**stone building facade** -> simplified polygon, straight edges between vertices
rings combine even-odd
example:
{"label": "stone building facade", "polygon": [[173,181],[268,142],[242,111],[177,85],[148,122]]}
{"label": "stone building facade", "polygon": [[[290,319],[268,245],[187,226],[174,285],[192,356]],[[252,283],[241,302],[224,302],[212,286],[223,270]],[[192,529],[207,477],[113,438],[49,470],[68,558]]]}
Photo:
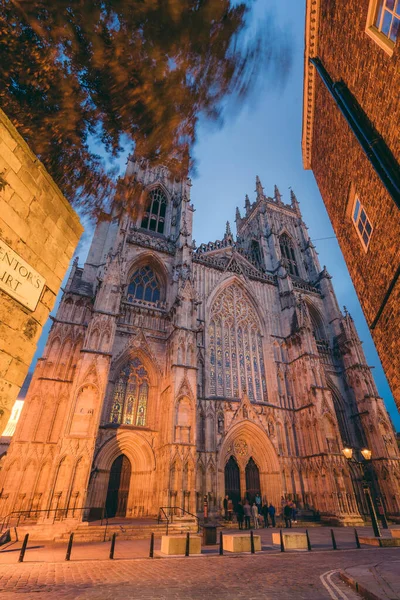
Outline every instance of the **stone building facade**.
{"label": "stone building facade", "polygon": [[399,133],[400,45],[397,38],[400,25],[400,4],[398,0],[337,0],[333,2],[307,0],[303,129],[303,159],[305,168],[312,169],[338,240],[397,405],[400,408],[400,212],[400,152]]}
{"label": "stone building facade", "polygon": [[193,206],[190,202],[190,181],[171,180],[165,168],[149,169],[145,161],[130,160],[127,174],[145,185],[148,200],[135,221],[128,215],[98,224],[87,260],[83,268],[75,261],[42,357],[38,362],[21,417],[1,470],[1,515],[16,510],[49,511],[78,518],[103,514],[132,517],[158,514],[160,507],[178,506],[192,513],[201,512],[206,494],[211,512],[217,512],[226,493],[234,500],[260,492],[264,499],[280,507],[282,496],[295,499],[303,508],[314,509],[341,522],[357,522],[365,509],[360,488],[361,472],[350,469],[341,451],[344,444],[373,449],[376,482],[389,513],[398,515],[400,486],[399,453],[384,401],[379,397],[351,316],[339,310],[328,269],[321,268],[315,248],[309,237],[294,192],[290,204],[284,204],[277,187],[272,198],[266,195],[257,177],[255,202],[246,197],[244,214],[236,213],[237,239],[228,225],[222,240],[197,246],[192,239]]}
{"label": "stone building facade", "polygon": [[0,109],[0,436],[5,428],[18,394],[28,372],[43,327],[54,304],[62,282],[83,230],[77,215],[41,163],[29,148],[5,114]]}

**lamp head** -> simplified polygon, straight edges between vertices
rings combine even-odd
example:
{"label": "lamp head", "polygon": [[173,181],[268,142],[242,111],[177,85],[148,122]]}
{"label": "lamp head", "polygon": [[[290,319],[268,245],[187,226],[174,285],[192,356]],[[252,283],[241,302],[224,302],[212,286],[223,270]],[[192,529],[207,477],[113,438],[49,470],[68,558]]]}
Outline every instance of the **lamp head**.
{"label": "lamp head", "polygon": [[361,453],[364,459],[367,461],[371,460],[372,455],[372,451],[371,450],[367,448],[363,448],[362,450],[361,448]]}
{"label": "lamp head", "polygon": [[351,447],[345,446],[342,450],[342,452],[346,459],[350,460],[352,458],[353,454],[353,450]]}

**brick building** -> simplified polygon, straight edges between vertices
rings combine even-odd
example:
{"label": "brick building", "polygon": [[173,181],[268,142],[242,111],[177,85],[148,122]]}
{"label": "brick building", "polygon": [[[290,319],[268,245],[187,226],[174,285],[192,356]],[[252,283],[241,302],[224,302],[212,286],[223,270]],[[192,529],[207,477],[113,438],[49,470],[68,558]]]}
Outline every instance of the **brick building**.
{"label": "brick building", "polygon": [[400,45],[397,40],[400,23],[400,0],[339,0],[333,1],[307,0],[306,13],[304,102],[302,150],[305,169],[312,169],[346,262],[396,402],[400,407],[400,292],[399,270],[400,259],[400,176],[399,172],[400,148]]}

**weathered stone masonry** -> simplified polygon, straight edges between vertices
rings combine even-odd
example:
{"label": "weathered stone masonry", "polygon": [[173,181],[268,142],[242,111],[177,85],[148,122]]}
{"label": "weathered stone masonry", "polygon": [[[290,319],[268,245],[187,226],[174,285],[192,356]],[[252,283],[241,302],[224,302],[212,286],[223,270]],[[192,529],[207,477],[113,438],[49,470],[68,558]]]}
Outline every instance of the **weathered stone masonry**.
{"label": "weathered stone masonry", "polygon": [[[12,407],[27,373],[43,327],[53,306],[62,281],[83,229],[76,214],[61,193],[41,163],[34,155],[3,112],[0,109],[0,239],[45,279],[45,286],[35,309],[31,310],[0,289],[0,436],[7,423]],[[19,285],[13,268],[17,266],[17,259],[10,265],[10,258],[2,251],[0,258],[0,278],[14,288]],[[26,274],[24,266],[20,273]]]}

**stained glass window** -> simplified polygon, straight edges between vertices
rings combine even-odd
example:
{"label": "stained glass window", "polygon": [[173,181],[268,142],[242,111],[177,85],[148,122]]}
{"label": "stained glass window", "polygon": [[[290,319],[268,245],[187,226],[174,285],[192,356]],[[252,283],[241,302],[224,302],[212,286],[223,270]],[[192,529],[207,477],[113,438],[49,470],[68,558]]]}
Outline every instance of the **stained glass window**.
{"label": "stained glass window", "polygon": [[299,276],[299,273],[297,265],[293,242],[287,234],[280,235],[280,244],[281,256],[284,266],[288,269],[290,274],[294,275]]}
{"label": "stained glass window", "polygon": [[267,399],[266,381],[262,345],[262,339],[257,316],[245,293],[239,286],[231,285],[224,290],[217,296],[211,309],[210,322],[208,329],[210,365],[210,396],[240,398],[244,389],[252,400],[262,401]]}
{"label": "stained glass window", "polygon": [[154,272],[149,265],[144,265],[135,271],[130,280],[127,292],[127,300],[131,301],[135,299],[156,303],[160,300],[160,284],[156,274]]}
{"label": "stained glass window", "polygon": [[146,211],[144,213],[141,225],[142,228],[162,234],[164,233],[165,220],[167,200],[160,188],[156,188],[149,193],[149,200]]}
{"label": "stained glass window", "polygon": [[136,357],[131,361],[121,370],[114,388],[114,393],[109,422],[115,424],[120,424],[142,426],[146,426],[146,417],[149,387],[148,378],[148,374],[139,358]]}
{"label": "stained glass window", "polygon": [[210,391],[211,395],[216,395],[216,381],[215,358],[215,326],[213,322],[210,326],[209,331],[210,358]]}

